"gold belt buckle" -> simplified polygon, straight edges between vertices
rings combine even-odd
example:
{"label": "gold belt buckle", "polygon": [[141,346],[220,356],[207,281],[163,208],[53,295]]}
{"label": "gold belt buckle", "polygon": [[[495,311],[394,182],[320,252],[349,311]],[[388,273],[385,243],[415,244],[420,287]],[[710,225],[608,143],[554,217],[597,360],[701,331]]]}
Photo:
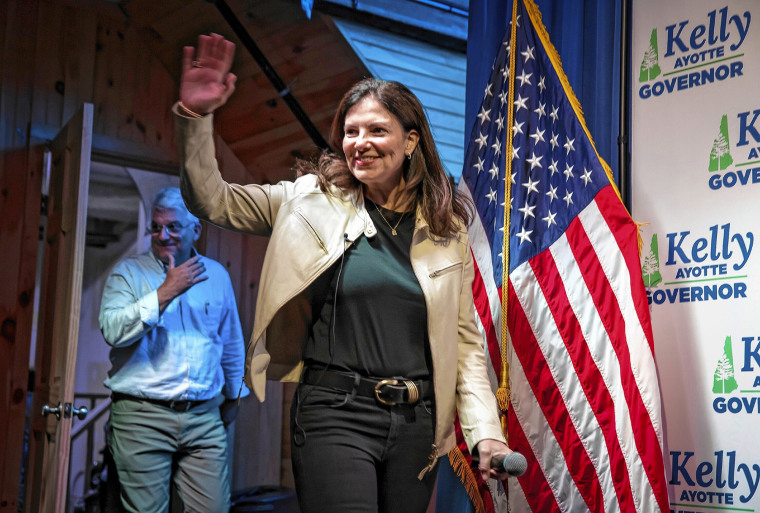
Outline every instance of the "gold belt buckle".
{"label": "gold belt buckle", "polygon": [[393,406],[397,404],[392,401],[388,401],[382,398],[380,394],[381,394],[381,387],[387,385],[397,385],[398,381],[394,379],[382,379],[375,385],[374,390],[375,396],[378,401],[382,404],[388,405],[389,406]]}

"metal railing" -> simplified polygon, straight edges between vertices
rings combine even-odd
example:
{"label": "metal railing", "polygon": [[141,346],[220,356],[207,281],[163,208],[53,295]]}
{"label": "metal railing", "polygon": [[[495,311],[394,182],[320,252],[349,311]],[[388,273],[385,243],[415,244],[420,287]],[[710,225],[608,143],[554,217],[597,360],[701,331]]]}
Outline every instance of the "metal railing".
{"label": "metal railing", "polygon": [[[69,486],[69,494],[67,511],[72,511],[75,507],[79,510],[84,507],[88,497],[97,494],[98,490],[94,488],[92,483],[93,471],[98,464],[94,456],[102,447],[95,448],[96,430],[96,423],[106,414],[110,411],[111,400],[109,394],[99,393],[76,393],[74,404],[79,404],[83,401],[87,401],[88,414],[85,419],[79,421],[72,427],[71,436],[71,446],[73,451],[75,442],[82,436],[86,436],[85,452],[82,491],[81,498],[82,504],[72,504],[72,485]],[[76,480],[77,476],[71,476],[71,459],[70,457],[69,468],[70,483]]]}

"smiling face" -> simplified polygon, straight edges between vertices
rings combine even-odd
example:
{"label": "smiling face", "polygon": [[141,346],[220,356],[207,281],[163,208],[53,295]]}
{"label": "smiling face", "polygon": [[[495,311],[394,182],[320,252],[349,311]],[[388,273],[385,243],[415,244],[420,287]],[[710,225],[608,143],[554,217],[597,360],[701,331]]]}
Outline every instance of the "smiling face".
{"label": "smiling face", "polygon": [[344,122],[342,147],[350,172],[365,185],[365,192],[372,198],[384,203],[394,189],[402,183],[404,158],[415,149],[419,136],[416,130],[406,132],[397,118],[375,99],[371,96],[367,96],[355,104],[347,111]]}
{"label": "smiling face", "polygon": [[[189,258],[194,241],[198,239],[200,234],[200,225],[180,215],[175,208],[154,208],[152,215],[152,225],[157,227],[160,225],[160,231],[151,234],[151,248],[155,256],[164,263],[169,264],[169,255],[173,255],[175,266],[179,266]],[[173,223],[178,223],[183,227],[175,234],[166,228]]]}

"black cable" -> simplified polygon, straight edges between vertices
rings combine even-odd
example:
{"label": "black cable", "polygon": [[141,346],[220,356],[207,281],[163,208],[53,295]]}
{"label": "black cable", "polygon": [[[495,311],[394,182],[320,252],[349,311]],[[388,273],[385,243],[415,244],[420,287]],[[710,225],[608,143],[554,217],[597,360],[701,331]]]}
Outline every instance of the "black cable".
{"label": "black cable", "polygon": [[[332,363],[334,355],[336,314],[337,310],[338,296],[338,291],[344,263],[346,251],[346,244],[349,242],[347,233],[344,233],[344,249],[341,256],[334,292],[333,305],[331,313],[330,328],[330,332],[328,338],[328,350],[329,358],[327,363],[320,373],[315,383],[311,385],[305,391],[303,397],[300,396],[300,385],[296,390],[296,407],[294,417],[294,429],[293,440],[295,445],[299,447],[305,443],[306,439],[306,432],[298,422],[298,416],[302,402],[318,384]],[[340,407],[348,401],[348,395],[345,396],[344,402],[334,407]],[[306,369],[304,367],[304,374]]]}

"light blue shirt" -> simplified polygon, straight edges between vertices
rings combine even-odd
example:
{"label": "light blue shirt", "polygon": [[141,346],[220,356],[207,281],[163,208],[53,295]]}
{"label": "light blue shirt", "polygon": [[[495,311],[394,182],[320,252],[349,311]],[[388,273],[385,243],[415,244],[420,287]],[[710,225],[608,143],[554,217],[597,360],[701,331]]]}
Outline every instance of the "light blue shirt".
{"label": "light blue shirt", "polygon": [[139,397],[164,400],[205,400],[213,398],[221,392],[229,399],[246,396],[250,393],[243,383],[244,361],[244,342],[230,277],[222,265],[211,259],[201,256],[208,279],[195,285],[173,300],[160,316],[157,289],[165,281],[167,266],[150,251],[129,257],[116,265],[107,279],[103,294],[99,319],[102,335],[112,348],[110,352],[111,369],[104,383],[112,391]]}

